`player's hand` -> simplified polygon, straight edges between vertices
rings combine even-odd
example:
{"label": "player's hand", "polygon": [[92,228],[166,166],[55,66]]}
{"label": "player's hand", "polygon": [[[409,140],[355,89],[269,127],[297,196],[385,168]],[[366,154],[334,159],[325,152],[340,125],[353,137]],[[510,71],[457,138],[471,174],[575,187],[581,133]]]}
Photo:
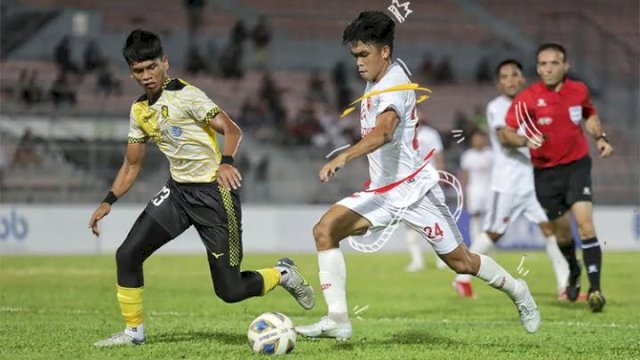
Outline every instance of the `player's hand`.
{"label": "player's hand", "polygon": [[537,135],[531,135],[531,136],[527,138],[526,146],[530,149],[535,150],[539,149],[543,144],[545,142],[545,138],[543,136]]}
{"label": "player's hand", "polygon": [[598,150],[600,154],[600,158],[605,158],[609,157],[612,153],[613,152],[613,148],[605,139],[601,139],[596,142],[596,143]]}
{"label": "player's hand", "polygon": [[338,155],[337,157],[325,164],[322,168],[319,173],[319,177],[322,182],[325,183],[329,181],[330,177],[334,177],[338,170],[339,170],[346,165],[346,159],[343,155]]}
{"label": "player's hand", "polygon": [[221,164],[218,168],[218,175],[217,179],[218,183],[224,187],[228,190],[232,189],[236,190],[241,187],[241,183],[242,177],[240,173],[236,168],[231,165],[227,164]]}
{"label": "player's hand", "polygon": [[95,236],[99,236],[100,232],[98,226],[98,221],[100,220],[110,213],[111,205],[103,201],[94,212],[90,219],[89,226],[92,232]]}

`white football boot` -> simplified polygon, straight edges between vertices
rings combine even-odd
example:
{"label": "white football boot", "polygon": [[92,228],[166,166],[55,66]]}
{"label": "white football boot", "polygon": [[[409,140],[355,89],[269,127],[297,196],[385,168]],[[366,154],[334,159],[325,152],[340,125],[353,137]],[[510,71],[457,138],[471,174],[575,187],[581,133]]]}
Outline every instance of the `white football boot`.
{"label": "white football boot", "polygon": [[116,346],[137,345],[141,345],[145,343],[145,338],[139,339],[129,335],[123,331],[114,334],[110,337],[106,339],[95,342],[94,345],[96,347],[109,347]]}
{"label": "white football boot", "polygon": [[319,322],[309,325],[295,327],[296,332],[306,337],[316,338],[321,337],[334,338],[339,341],[347,341],[352,335],[352,327],[350,322],[339,323],[327,316],[321,318]]}
{"label": "white football boot", "polygon": [[524,292],[524,294],[515,303],[520,316],[521,321],[527,332],[534,333],[538,330],[541,321],[541,317],[536,304],[530,292],[526,283],[523,279],[516,279]]}

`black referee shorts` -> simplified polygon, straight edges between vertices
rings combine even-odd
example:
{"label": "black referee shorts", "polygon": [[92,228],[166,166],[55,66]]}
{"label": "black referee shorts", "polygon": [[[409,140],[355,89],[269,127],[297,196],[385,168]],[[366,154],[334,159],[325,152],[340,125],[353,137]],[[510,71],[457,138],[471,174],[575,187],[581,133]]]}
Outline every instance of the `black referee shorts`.
{"label": "black referee shorts", "polygon": [[574,162],[545,169],[534,169],[534,176],[537,199],[545,211],[549,220],[553,220],[559,217],[569,210],[574,203],[581,201],[585,201],[592,202],[592,196],[591,167],[592,163],[591,159],[588,155]]}
{"label": "black referee shorts", "polygon": [[236,267],[240,265],[243,256],[241,236],[242,234],[240,201],[238,192],[234,190],[229,191],[216,183],[190,184],[177,183],[171,178],[159,193],[150,201],[144,211],[154,218],[174,239],[192,225],[196,228],[209,254],[218,262],[223,261],[225,266]]}

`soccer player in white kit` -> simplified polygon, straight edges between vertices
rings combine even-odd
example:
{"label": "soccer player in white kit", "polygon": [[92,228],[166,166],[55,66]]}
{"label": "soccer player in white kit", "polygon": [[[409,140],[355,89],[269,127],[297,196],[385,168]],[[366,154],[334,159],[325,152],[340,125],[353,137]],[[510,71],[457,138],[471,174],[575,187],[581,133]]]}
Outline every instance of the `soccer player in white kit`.
{"label": "soccer player in white kit", "polygon": [[488,145],[488,139],[486,134],[480,130],[475,130],[471,135],[471,148],[465,151],[461,157],[460,166],[464,176],[461,176],[461,180],[466,184],[465,191],[466,208],[471,216],[470,229],[470,233],[473,243],[482,231],[481,223],[484,216],[489,207],[489,192],[487,190],[491,183],[492,169],[494,154],[493,150]]}
{"label": "soccer player in white kit", "polygon": [[[545,214],[536,197],[533,176],[533,169],[530,158],[530,154],[527,148],[513,148],[503,144],[503,130],[506,126],[506,115],[513,98],[523,89],[525,82],[522,72],[522,66],[517,60],[508,59],[501,62],[496,68],[497,86],[501,94],[490,102],[487,106],[487,117],[489,134],[494,153],[493,168],[491,178],[489,209],[485,217],[484,230],[474,241],[470,250],[479,254],[486,254],[502,236],[511,222],[522,214],[530,221],[539,225],[546,238],[546,251],[552,264],[556,277],[559,296],[562,300],[562,293],[566,287],[569,274],[569,267],[558,246]],[[459,294],[464,297],[473,297],[472,290],[470,284],[471,277],[467,275],[458,275],[454,284]]]}
{"label": "soccer player in white kit", "polygon": [[[444,161],[442,153],[443,149],[443,144],[440,135],[436,129],[428,125],[425,117],[419,112],[419,117],[418,124],[416,128],[416,139],[418,146],[418,154],[419,158],[424,159],[431,150],[433,150],[433,160],[432,162],[435,166],[436,170],[444,170]],[[406,227],[406,239],[409,253],[412,261],[406,266],[405,271],[410,272],[416,272],[421,271],[425,268],[422,250],[422,235],[407,225]],[[436,266],[446,268],[446,264],[436,256]]]}
{"label": "soccer player in white kit", "polygon": [[[393,39],[395,24],[389,16],[381,12],[368,11],[362,13],[344,30],[343,43],[350,45],[359,73],[367,82],[365,93],[372,95],[362,100],[360,116],[362,139],[324,165],[319,173],[320,181],[326,182],[351,160],[363,155],[368,157],[371,182],[370,188],[343,199],[329,209],[314,227],[313,233],[318,254],[319,275],[323,296],[328,306],[328,315],[311,325],[295,327],[297,332],[308,337],[330,337],[345,341],[352,336],[352,328],[348,315],[346,296],[346,270],[344,258],[339,246],[340,241],[352,235],[360,235],[371,229],[388,227],[394,221],[403,221],[419,231],[449,267],[458,273],[475,275],[508,295],[516,305],[523,325],[528,332],[536,332],[540,323],[540,315],[535,302],[523,279],[516,280],[503,268],[488,256],[471,253],[464,245],[455,222],[444,202],[443,193],[438,184],[438,171],[418,157],[415,144],[416,106],[415,91],[375,92],[395,86],[411,83],[402,66],[392,60]],[[400,208],[405,210],[400,219],[396,217]]]}

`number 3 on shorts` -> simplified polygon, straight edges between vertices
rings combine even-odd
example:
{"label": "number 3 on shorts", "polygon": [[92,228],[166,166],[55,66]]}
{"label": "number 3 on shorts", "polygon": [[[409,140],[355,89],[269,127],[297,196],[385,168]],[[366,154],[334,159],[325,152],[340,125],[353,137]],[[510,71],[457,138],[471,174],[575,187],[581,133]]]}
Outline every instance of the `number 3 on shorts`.
{"label": "number 3 on shorts", "polygon": [[160,206],[165,199],[170,195],[170,190],[168,187],[164,186],[156,195],[153,199],[152,202],[155,206]]}

